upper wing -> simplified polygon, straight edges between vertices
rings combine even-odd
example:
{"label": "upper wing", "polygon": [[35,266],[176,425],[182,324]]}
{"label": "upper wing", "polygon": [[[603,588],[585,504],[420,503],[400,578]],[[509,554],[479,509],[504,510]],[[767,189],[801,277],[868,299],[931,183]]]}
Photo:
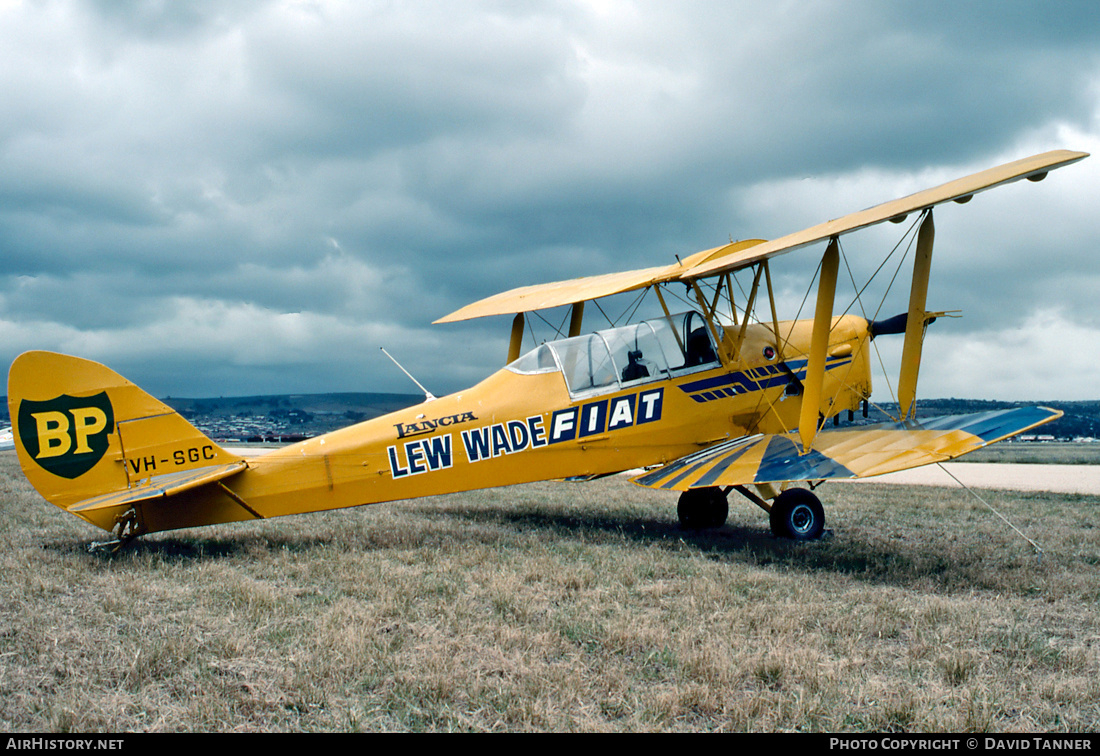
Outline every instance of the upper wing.
{"label": "upper wing", "polygon": [[648,286],[661,279],[665,267],[650,268],[516,288],[472,303],[436,321],[442,323],[466,320],[484,316],[534,311],[629,291]]}
{"label": "upper wing", "polygon": [[798,434],[757,435],[732,440],[687,456],[634,478],[632,482],[650,488],[682,491],[694,488],[828,479],[863,478],[949,460],[1061,417],[1062,411],[1041,407],[1030,407],[856,427],[819,432],[809,452],[802,454]]}
{"label": "upper wing", "polygon": [[1042,180],[1050,170],[1066,166],[1088,157],[1088,153],[1057,150],[1036,155],[973,174],[914,194],[869,208],[760,245],[736,255],[706,261],[696,266],[690,275],[697,278],[716,275],[751,265],[759,261],[846,233],[891,220],[899,222],[909,214],[951,201],[964,203],[977,193],[1025,178],[1034,181]]}
{"label": "upper wing", "polygon": [[765,259],[846,233],[890,220],[900,220],[910,213],[950,201],[965,202],[976,193],[1025,178],[1038,181],[1051,170],[1071,164],[1087,157],[1087,153],[1056,150],[1009,163],[855,213],[770,241],[756,239],[734,242],[697,253],[676,264],[517,288],[473,303],[436,321],[440,323],[459,321],[491,315],[514,314],[590,300],[670,281],[704,278],[744,268]]}
{"label": "upper wing", "polygon": [[701,261],[720,259],[765,242],[758,239],[735,242],[696,254],[685,259],[682,263],[516,288],[475,302],[439,319],[435,323],[454,322],[492,315],[511,314],[527,312],[586,301],[642,288],[658,283],[680,279]]}

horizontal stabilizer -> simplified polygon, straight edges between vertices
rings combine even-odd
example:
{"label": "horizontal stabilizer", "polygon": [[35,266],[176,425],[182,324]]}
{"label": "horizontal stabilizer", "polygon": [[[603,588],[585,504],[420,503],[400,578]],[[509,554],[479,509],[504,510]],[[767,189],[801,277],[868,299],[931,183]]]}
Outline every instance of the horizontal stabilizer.
{"label": "horizontal stabilizer", "polygon": [[173,495],[227,478],[240,472],[247,468],[247,463],[242,460],[237,462],[166,474],[152,477],[149,481],[133,488],[91,498],[68,507],[68,511],[74,514],[85,515],[91,512]]}
{"label": "horizontal stabilizer", "polygon": [[797,433],[758,435],[743,437],[695,453],[633,478],[632,482],[650,488],[682,491],[694,488],[832,479],[864,478],[949,460],[1062,417],[1061,411],[1040,407],[1027,407],[823,431],[817,435],[810,450],[804,454]]}

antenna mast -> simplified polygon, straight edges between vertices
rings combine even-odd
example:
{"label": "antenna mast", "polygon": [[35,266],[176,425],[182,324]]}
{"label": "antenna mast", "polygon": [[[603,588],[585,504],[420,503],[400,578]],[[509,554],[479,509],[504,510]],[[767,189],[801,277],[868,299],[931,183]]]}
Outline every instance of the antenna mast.
{"label": "antenna mast", "polygon": [[437,398],[418,381],[391,355],[386,351],[384,347],[380,347],[381,351],[411,380],[424,392],[426,402],[435,400]]}

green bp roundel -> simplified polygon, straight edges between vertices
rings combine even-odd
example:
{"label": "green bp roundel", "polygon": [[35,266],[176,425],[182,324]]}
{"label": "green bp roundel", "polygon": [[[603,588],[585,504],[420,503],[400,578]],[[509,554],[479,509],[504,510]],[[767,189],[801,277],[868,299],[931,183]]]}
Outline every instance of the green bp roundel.
{"label": "green bp roundel", "polygon": [[73,480],[90,470],[105,454],[109,445],[109,437],[114,425],[113,409],[106,391],[92,396],[79,398],[65,395],[43,402],[22,400],[18,410],[19,437],[25,450],[35,462],[50,473]]}

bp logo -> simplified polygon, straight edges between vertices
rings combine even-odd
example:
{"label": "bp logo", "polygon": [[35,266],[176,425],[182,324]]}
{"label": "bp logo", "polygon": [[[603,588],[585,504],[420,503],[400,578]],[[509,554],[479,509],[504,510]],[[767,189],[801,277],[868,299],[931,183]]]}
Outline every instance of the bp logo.
{"label": "bp logo", "polygon": [[18,409],[19,436],[25,450],[41,467],[53,474],[72,480],[89,471],[104,455],[109,445],[108,437],[114,426],[113,408],[105,391],[93,396],[80,398],[63,395],[52,400],[41,402],[23,400]]}

